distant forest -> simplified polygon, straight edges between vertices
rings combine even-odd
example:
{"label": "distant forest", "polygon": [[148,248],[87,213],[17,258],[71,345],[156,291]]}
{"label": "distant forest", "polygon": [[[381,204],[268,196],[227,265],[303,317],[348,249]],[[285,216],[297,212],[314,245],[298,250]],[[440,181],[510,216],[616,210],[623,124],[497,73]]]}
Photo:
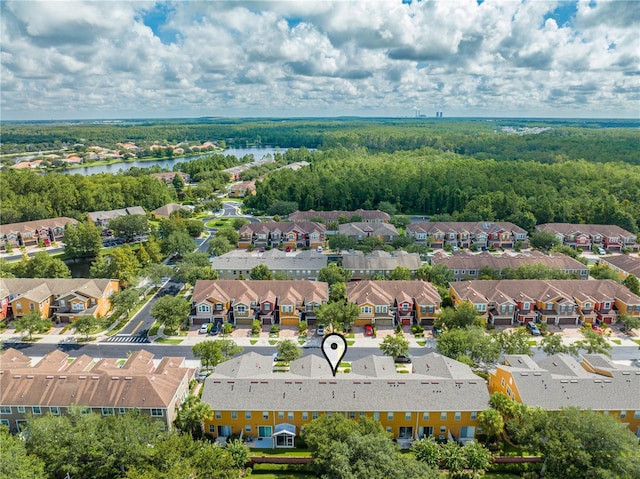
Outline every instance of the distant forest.
{"label": "distant forest", "polygon": [[[307,147],[318,151],[301,154],[311,165],[308,169],[274,171],[257,184],[257,195],[245,201],[246,206],[260,212],[279,201],[295,202],[300,209],[341,209],[372,208],[389,204],[399,213],[427,215],[456,220],[508,220],[530,230],[538,223],[555,222],[616,224],[635,233],[640,225],[640,135],[637,122],[626,120],[488,120],[416,119],[342,119],[240,120],[206,119],[183,121],[131,121],[115,124],[2,124],[2,151],[39,151],[79,142],[104,146],[126,141],[150,141],[169,144],[185,141],[224,141],[228,146],[265,145],[287,148]],[[171,190],[149,182],[143,171],[133,175],[100,175],[88,178],[66,177],[53,173],[44,176],[5,170],[0,173],[3,223],[61,215],[77,216],[79,212],[139,205],[152,209],[173,199]],[[205,179],[229,164],[219,158],[196,163],[184,162],[175,167]]]}

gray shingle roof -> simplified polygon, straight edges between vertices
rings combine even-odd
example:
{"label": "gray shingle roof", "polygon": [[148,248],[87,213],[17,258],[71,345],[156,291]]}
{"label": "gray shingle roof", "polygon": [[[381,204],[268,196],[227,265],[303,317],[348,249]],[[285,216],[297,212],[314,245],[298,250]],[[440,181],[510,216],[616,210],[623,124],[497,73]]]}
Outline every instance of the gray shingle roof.
{"label": "gray shingle roof", "polygon": [[305,270],[319,270],[327,265],[327,256],[321,253],[311,250],[292,253],[288,253],[275,249],[261,253],[252,253],[244,251],[233,251],[213,258],[211,262],[213,270],[250,270],[256,266],[263,264],[267,266],[271,271],[284,271],[304,269]]}
{"label": "gray shingle roof", "polygon": [[[640,410],[640,368],[630,368],[613,367],[616,373],[611,376],[587,372],[576,360],[569,356],[558,354],[536,362],[540,369],[526,367],[496,366],[512,373],[514,384],[524,404],[551,410],[572,406],[597,410],[612,410],[633,411]],[[509,364],[517,364],[514,356],[509,356]],[[532,360],[523,358],[524,363],[528,363]],[[602,363],[603,358],[597,360]]]}
{"label": "gray shingle roof", "polygon": [[431,260],[432,264],[442,264],[452,270],[458,269],[461,270],[478,270],[483,267],[487,267],[498,271],[507,268],[517,269],[520,265],[542,264],[550,268],[564,270],[588,271],[588,267],[580,262],[568,256],[562,254],[556,253],[552,255],[546,255],[540,252],[534,251],[518,254],[504,254],[497,256],[488,252],[482,252],[478,254],[474,254],[464,251],[459,251],[449,255],[445,253],[439,252],[434,255]]}
{"label": "gray shingle roof", "polygon": [[[351,364],[357,369],[364,369],[364,364],[374,365],[381,374],[377,377],[353,373],[340,373],[333,377],[324,358],[314,355],[292,362],[290,373],[273,373],[252,378],[246,377],[230,377],[220,373],[220,365],[214,374],[206,378],[201,401],[210,404],[213,410],[246,410],[250,411],[273,410],[344,411],[480,411],[488,407],[489,396],[485,381],[471,373],[466,365],[447,368],[452,377],[435,376],[424,374],[401,374],[387,369],[393,364],[383,358],[374,359],[364,358]],[[302,365],[311,365],[311,369],[326,369],[318,374],[302,375],[294,373],[303,370]],[[254,356],[240,356],[240,361],[254,361]],[[437,362],[437,354],[431,352],[433,356],[429,361]],[[385,371],[379,368],[386,364]]]}
{"label": "gray shingle roof", "polygon": [[384,251],[375,251],[366,255],[361,251],[355,250],[343,253],[342,260],[342,264],[345,269],[356,271],[362,270],[365,271],[386,271],[391,272],[397,267],[405,267],[412,271],[418,270],[421,266],[420,254],[414,253],[409,253],[401,250],[391,253]]}

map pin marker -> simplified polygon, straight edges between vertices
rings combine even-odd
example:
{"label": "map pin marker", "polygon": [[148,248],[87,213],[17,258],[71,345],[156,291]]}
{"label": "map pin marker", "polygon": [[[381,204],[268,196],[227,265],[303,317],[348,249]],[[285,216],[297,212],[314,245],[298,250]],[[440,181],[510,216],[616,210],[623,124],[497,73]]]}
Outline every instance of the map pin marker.
{"label": "map pin marker", "polygon": [[331,368],[333,376],[335,377],[340,363],[346,353],[347,347],[347,343],[344,337],[336,333],[332,333],[324,337],[321,348],[323,353]]}

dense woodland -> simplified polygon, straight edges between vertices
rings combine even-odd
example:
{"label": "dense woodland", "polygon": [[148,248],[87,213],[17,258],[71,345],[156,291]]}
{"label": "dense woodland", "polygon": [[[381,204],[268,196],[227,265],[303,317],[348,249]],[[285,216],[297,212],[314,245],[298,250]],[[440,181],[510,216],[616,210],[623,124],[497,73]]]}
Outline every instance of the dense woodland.
{"label": "dense woodland", "polygon": [[[411,118],[395,119],[234,120],[216,119],[149,121],[131,121],[114,124],[4,124],[2,134],[2,151],[43,151],[77,143],[109,145],[124,141],[172,143],[183,141],[221,141],[231,146],[264,145],[301,148],[281,155],[281,163],[303,160],[311,162],[311,167],[297,171],[285,170],[270,172],[270,165],[244,173],[243,180],[269,174],[257,184],[257,195],[245,202],[249,208],[263,212],[278,201],[294,202],[302,210],[376,208],[382,203],[392,205],[398,213],[430,216],[445,220],[509,220],[531,231],[535,223],[560,222],[616,224],[635,233],[640,225],[640,156],[638,123],[630,120],[561,120],[486,119],[468,120]],[[173,190],[151,182],[143,170],[116,175],[64,176],[50,173],[43,176],[3,169],[0,175],[3,223],[64,215],[79,217],[83,212],[141,205],[148,211],[175,199]],[[216,190],[228,179],[219,170],[248,161],[214,154],[201,159],[183,162],[174,167]]]}
{"label": "dense woodland", "polygon": [[550,164],[533,161],[513,161],[477,160],[450,153],[443,153],[430,149],[397,152],[393,154],[371,154],[364,150],[333,149],[316,153],[312,166],[298,171],[282,170],[275,172],[257,184],[257,195],[244,201],[248,207],[264,210],[278,200],[295,201],[303,211],[312,208],[317,210],[375,208],[382,202],[390,202],[401,214],[438,215],[440,219],[467,221],[505,220],[513,222],[530,231],[538,223],[558,222],[616,224],[633,232],[637,231],[640,218],[640,167],[621,163],[594,164],[583,160],[571,160]]}

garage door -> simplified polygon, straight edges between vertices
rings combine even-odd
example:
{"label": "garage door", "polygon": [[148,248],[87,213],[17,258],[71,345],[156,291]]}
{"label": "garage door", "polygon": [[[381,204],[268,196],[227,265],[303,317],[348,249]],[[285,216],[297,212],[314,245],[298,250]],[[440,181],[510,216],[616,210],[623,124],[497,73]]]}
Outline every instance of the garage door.
{"label": "garage door", "polygon": [[497,325],[511,325],[512,320],[509,318],[497,318],[495,319],[494,320],[494,324]]}
{"label": "garage door", "polygon": [[576,320],[575,318],[567,317],[561,317],[558,319],[558,323],[564,325],[574,325],[576,324]]}

